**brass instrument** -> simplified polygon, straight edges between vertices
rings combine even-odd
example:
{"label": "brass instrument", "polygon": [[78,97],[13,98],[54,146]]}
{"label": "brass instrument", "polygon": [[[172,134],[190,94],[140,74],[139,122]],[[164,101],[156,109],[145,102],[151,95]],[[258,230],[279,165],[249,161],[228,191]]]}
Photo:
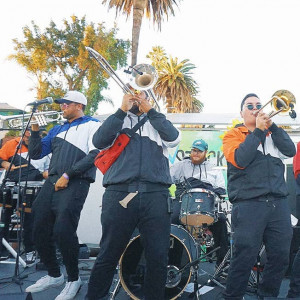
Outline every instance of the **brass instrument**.
{"label": "brass instrument", "polygon": [[274,111],[269,112],[269,117],[271,118],[276,115],[280,113],[285,113],[289,112],[290,117],[294,119],[295,117],[296,119],[296,113],[294,109],[296,102],[296,100],[294,96],[290,91],[286,90],[278,90],[273,94],[272,98],[257,111],[254,113],[257,114],[264,108],[269,104],[271,103],[271,106],[275,109],[275,113]]}
{"label": "brass instrument", "polygon": [[[129,84],[133,89],[141,91],[145,91],[153,101],[154,101],[158,111],[160,112],[160,108],[158,102],[154,93],[152,89],[156,83],[158,78],[157,72],[154,67],[148,64],[138,64],[133,67],[129,67],[133,70],[125,72],[131,75],[128,76],[129,80]],[[100,65],[108,74],[122,89],[124,93],[129,93],[133,95],[136,94],[130,88],[127,84],[125,84],[106,60],[106,59],[93,49],[89,47],[86,47],[89,53]]]}
{"label": "brass instrument", "polygon": [[[31,115],[31,114],[22,114],[18,115],[4,116],[0,115],[0,128],[5,129],[21,129],[23,128],[23,124],[27,122]],[[55,122],[58,121],[58,122],[62,120],[62,112],[52,111],[48,111],[44,112],[38,112],[33,114],[34,118],[34,119],[30,121],[30,125],[34,124],[38,124],[40,126],[45,126],[49,123]]]}

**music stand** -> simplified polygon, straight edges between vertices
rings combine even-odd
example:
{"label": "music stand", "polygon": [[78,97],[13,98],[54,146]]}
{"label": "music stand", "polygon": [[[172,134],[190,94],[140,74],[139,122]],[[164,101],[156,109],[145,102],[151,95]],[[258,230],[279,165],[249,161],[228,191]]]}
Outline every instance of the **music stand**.
{"label": "music stand", "polygon": [[[19,232],[17,232],[18,240],[18,250],[16,253],[11,251],[14,248],[8,247],[9,245],[5,239],[2,240],[2,243],[12,255],[16,258],[14,274],[11,279],[15,283],[19,285],[23,285],[22,279],[23,279],[29,276],[27,275],[20,276],[19,267],[19,262],[26,267],[26,263],[22,259],[20,256],[20,252],[21,236]],[[8,176],[11,170],[13,163],[15,160],[16,156],[21,149],[26,131],[28,131],[29,126],[32,119],[33,115],[36,111],[38,104],[34,104],[31,114],[24,129],[24,119],[23,121],[23,125],[21,137],[11,161],[8,169],[6,172],[0,187],[0,189],[2,192],[8,180]],[[19,172],[18,184],[19,184],[18,194],[16,206],[16,209],[19,210],[20,204],[20,193],[21,171],[21,166]],[[0,224],[3,216],[6,212],[6,197],[3,197],[3,208],[1,213],[1,217]],[[20,229],[18,225],[16,230],[22,230],[23,222],[23,213],[21,210],[20,223]],[[0,236],[2,237],[4,227],[0,225]],[[21,165],[21,155],[20,157],[20,167]],[[29,169],[29,163],[28,166]]]}

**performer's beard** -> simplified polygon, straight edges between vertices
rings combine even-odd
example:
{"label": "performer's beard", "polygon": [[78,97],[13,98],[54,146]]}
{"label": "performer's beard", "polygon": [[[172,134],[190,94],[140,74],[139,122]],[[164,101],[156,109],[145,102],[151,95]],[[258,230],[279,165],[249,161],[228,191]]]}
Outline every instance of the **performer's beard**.
{"label": "performer's beard", "polygon": [[134,114],[140,113],[139,106],[135,104],[134,104],[130,110],[129,111]]}

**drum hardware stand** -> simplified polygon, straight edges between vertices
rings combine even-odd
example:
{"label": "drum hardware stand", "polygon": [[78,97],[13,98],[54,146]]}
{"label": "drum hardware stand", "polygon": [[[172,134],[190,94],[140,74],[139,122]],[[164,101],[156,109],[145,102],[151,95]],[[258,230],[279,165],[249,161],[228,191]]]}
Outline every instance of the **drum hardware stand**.
{"label": "drum hardware stand", "polygon": [[216,251],[220,249],[220,247],[218,247],[203,255],[200,255],[200,257],[191,262],[188,263],[176,272],[174,272],[174,276],[177,276],[175,275],[180,274],[188,268],[193,268],[194,286],[194,292],[189,295],[189,298],[195,297],[196,300],[200,299],[198,291],[202,286],[198,287],[197,276],[198,269],[198,265],[200,262],[200,261]]}
{"label": "drum hardware stand", "polygon": [[[7,249],[14,258],[17,258],[17,252],[14,250],[3,236],[4,236],[3,231],[4,231],[6,226],[8,225],[9,227],[8,220],[5,219],[3,223],[3,218],[7,218],[6,214],[7,192],[7,191],[5,187],[1,190],[3,197],[3,207],[1,211],[0,226],[0,239],[1,239],[0,246],[0,250],[4,249],[3,248],[3,246]],[[25,269],[26,266],[26,264],[24,261],[21,257],[19,257],[19,261]],[[11,218],[11,216],[8,217]],[[3,191],[4,189],[4,193]]]}
{"label": "drum hardware stand", "polygon": [[225,286],[218,281],[217,278],[219,276],[223,274],[223,272],[228,270],[229,266],[227,264],[227,266],[225,265],[229,260],[231,256],[231,250],[229,249],[226,254],[223,260],[220,264],[216,269],[214,273],[210,279],[206,282],[209,284],[212,282],[221,287],[224,289],[225,289]]}
{"label": "drum hardware stand", "polygon": [[[8,176],[11,170],[14,161],[18,152],[21,151],[22,146],[25,134],[29,127],[29,125],[34,113],[36,112],[37,106],[38,105],[34,105],[30,116],[26,124],[25,129],[23,125],[23,129],[21,137],[19,142],[15,150],[15,152],[12,158],[8,169],[1,184],[0,189],[2,192],[8,179]],[[20,254],[21,240],[21,231],[17,232],[18,240],[18,250],[16,254],[16,258],[14,274],[11,279],[12,281],[13,282],[19,285],[23,285],[22,279],[23,279],[29,276],[27,275],[20,276],[19,267],[19,263],[21,260]],[[17,211],[19,209],[20,199],[20,190],[21,172],[21,168],[19,168],[19,181],[18,179],[19,185],[17,203],[16,207]],[[22,230],[23,222],[23,217],[24,207],[21,212],[20,223],[20,229],[18,226],[18,230]],[[3,228],[1,225],[0,232],[0,237],[2,237],[3,233]],[[3,203],[3,207],[5,211],[5,209],[6,203]],[[21,164],[21,155],[20,157],[20,166]],[[7,246],[9,244],[5,240],[6,244]],[[26,267],[26,263],[22,260],[25,265]],[[1,215],[1,220],[2,218],[2,213]],[[29,165],[28,163],[28,167],[29,169]],[[5,200],[2,201],[5,202]]]}
{"label": "drum hardware stand", "polygon": [[261,256],[265,249],[265,248],[264,244],[260,251],[257,257],[257,274],[256,278],[257,288],[260,281],[260,277],[262,276],[260,276],[262,271],[261,260]]}
{"label": "drum hardware stand", "polygon": [[249,278],[248,285],[251,289],[252,288],[254,289],[250,291],[255,294],[257,294],[258,290],[258,286],[260,281],[262,270],[263,269],[261,263],[261,256],[265,249],[265,246],[263,245],[260,250],[257,256],[257,262],[255,266],[256,268],[256,276],[252,268],[251,271],[250,278],[252,279],[252,283]]}
{"label": "drum hardware stand", "polygon": [[[231,260],[233,253],[233,236],[234,232],[231,230],[229,232],[230,240],[229,238],[230,244],[230,246],[222,261],[215,271],[211,278],[207,281],[208,284],[212,282],[225,289],[225,286],[218,281],[217,278],[229,269],[229,261]],[[230,227],[231,228],[231,225],[225,213],[226,219],[226,221]]]}
{"label": "drum hardware stand", "polygon": [[113,280],[114,282],[114,287],[113,291],[110,292],[109,300],[114,300],[119,291],[121,287],[121,280],[119,279],[115,279]]}
{"label": "drum hardware stand", "polygon": [[198,264],[197,264],[191,268],[193,268],[193,278],[194,290],[189,296],[189,298],[195,297],[195,299],[199,300],[200,298],[199,291],[198,293],[199,288],[198,283]]}
{"label": "drum hardware stand", "polygon": [[[15,264],[15,269],[14,274],[11,279],[12,281],[13,282],[19,285],[23,285],[22,279],[26,278],[29,276],[27,275],[20,276],[19,269],[19,264],[21,264],[24,268],[28,267],[24,261],[20,256],[21,239],[21,235],[23,224],[23,210],[22,208],[20,219],[21,220],[20,225],[20,229],[18,226],[17,228],[17,232],[18,248],[17,252],[14,250],[4,238],[2,238],[2,243],[6,248],[13,256],[16,259]],[[18,189],[18,193],[17,208],[17,210],[19,206],[20,192]],[[4,208],[6,205],[6,200],[5,199],[3,202]],[[4,215],[5,213],[5,207],[4,209]],[[3,197],[4,200],[6,197]],[[11,164],[12,166],[12,161]],[[5,282],[0,282],[3,283]]]}
{"label": "drum hardware stand", "polygon": [[[22,209],[20,213],[20,226],[21,227],[17,226],[17,237],[18,247],[17,251],[14,250],[4,238],[2,238],[2,242],[3,244],[6,248],[13,256],[16,260],[15,263],[15,267],[14,274],[11,279],[12,281],[13,282],[19,285],[23,285],[22,279],[24,279],[28,277],[28,275],[22,275],[21,277],[19,270],[19,264],[21,264],[24,268],[28,267],[24,261],[20,256],[21,246],[21,235],[23,226],[24,214],[24,207],[22,204]],[[16,209],[18,210],[19,209],[20,199],[20,186],[19,184]],[[12,160],[9,168],[11,168],[12,162],[13,164],[13,160]],[[5,176],[6,178],[9,173],[8,171]],[[20,172],[19,174],[19,183],[20,181]],[[4,202],[3,205],[5,205]],[[20,171],[21,173],[21,168]]]}

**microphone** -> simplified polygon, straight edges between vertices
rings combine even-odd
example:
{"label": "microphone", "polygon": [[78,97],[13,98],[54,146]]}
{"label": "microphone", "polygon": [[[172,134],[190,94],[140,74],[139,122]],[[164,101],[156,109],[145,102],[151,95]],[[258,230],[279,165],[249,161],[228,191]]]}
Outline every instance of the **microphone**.
{"label": "microphone", "polygon": [[44,104],[51,104],[53,103],[53,99],[52,97],[48,97],[46,98],[41,100],[37,100],[27,104],[28,105],[38,106]]}

